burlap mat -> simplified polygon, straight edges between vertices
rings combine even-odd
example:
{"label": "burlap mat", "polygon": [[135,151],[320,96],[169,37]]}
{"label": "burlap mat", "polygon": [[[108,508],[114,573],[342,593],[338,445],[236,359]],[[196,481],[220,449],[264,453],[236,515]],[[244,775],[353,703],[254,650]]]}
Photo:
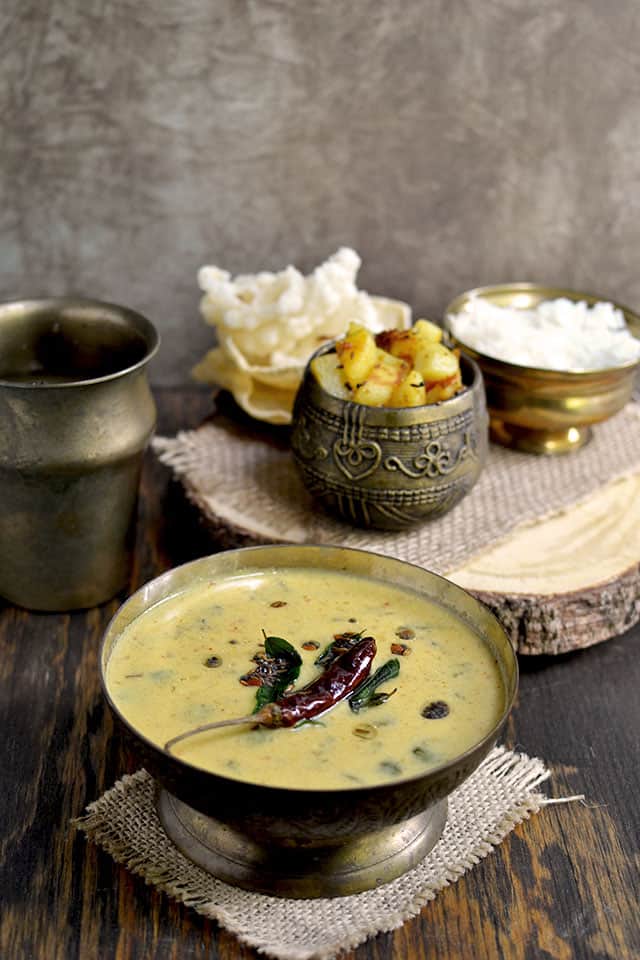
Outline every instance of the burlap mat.
{"label": "burlap mat", "polygon": [[247,541],[258,542],[332,543],[386,554],[444,573],[456,569],[485,549],[504,539],[517,527],[545,518],[576,504],[607,482],[640,471],[640,404],[631,403],[615,417],[595,428],[593,441],[579,451],[557,457],[537,457],[491,445],[488,462],[473,490],[451,511],[439,519],[399,533],[359,530],[325,515],[305,492],[289,450],[214,422],[172,438],[157,437],[153,445],[161,461],[171,467],[224,546],[235,546]]}
{"label": "burlap mat", "polygon": [[297,900],[271,897],[238,889],[219,881],[191,862],[174,847],[162,829],[154,804],[154,780],[143,770],[124,778],[88,808],[85,816],[74,822],[90,839],[110,853],[115,860],[171,896],[217,922],[247,944],[272,957],[282,960],[327,960],[342,951],[350,949],[380,932],[393,930],[418,913],[440,890],[456,881],[489,853],[516,825],[547,804],[566,801],[545,798],[536,788],[550,776],[541,760],[496,747],[473,774],[449,797],[449,817],[442,839],[417,867],[386,885],[361,894],[331,899]]}

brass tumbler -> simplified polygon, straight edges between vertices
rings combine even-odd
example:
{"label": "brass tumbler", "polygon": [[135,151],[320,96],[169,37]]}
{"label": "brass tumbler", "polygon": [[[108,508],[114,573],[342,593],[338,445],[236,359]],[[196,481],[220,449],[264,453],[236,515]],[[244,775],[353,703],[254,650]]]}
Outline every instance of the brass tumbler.
{"label": "brass tumbler", "polygon": [[33,610],[62,611],[90,607],[110,599],[125,586],[129,577],[142,455],[155,426],[156,412],[145,369],[158,347],[158,333],[146,318],[128,308],[92,300],[57,298],[0,303],[0,595],[10,602]]}

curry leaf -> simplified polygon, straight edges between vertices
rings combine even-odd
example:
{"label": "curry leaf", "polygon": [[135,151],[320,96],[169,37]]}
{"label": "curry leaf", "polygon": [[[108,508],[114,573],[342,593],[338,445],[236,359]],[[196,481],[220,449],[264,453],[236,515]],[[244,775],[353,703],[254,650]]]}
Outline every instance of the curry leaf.
{"label": "curry leaf", "polygon": [[384,663],[376,672],[356,688],[349,698],[349,703],[351,710],[357,713],[360,709],[379,705],[387,700],[396,690],[386,693],[381,691],[377,692],[377,687],[399,675],[400,664],[398,659],[394,658]]}
{"label": "curry leaf", "polygon": [[282,638],[275,636],[267,636],[264,633],[264,639],[265,651],[269,657],[289,660],[294,664],[301,665],[302,660],[299,654],[293,646],[287,641]]}
{"label": "curry leaf", "polygon": [[268,636],[263,632],[266,658],[273,662],[273,671],[257,690],[254,713],[267,704],[278,700],[290,685],[294,683],[298,676],[302,662],[300,655],[290,643],[282,638],[274,636]]}

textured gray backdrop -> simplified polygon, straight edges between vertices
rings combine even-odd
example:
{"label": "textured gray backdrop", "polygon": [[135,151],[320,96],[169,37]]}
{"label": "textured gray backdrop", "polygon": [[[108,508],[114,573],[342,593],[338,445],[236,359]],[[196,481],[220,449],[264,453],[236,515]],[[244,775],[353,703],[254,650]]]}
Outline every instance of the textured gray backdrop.
{"label": "textured gray backdrop", "polygon": [[0,86],[2,125],[0,297],[77,293],[124,302],[147,313],[162,331],[163,349],[151,372],[156,384],[186,383],[191,365],[212,343],[198,312],[197,268],[212,262],[236,272],[279,268],[292,261],[307,270],[343,244],[354,245],[365,261],[358,280],[366,290],[407,299],[417,312],[437,317],[453,295],[477,285],[525,278],[590,289],[640,309],[640,2],[633,0],[147,0],[0,0]]}

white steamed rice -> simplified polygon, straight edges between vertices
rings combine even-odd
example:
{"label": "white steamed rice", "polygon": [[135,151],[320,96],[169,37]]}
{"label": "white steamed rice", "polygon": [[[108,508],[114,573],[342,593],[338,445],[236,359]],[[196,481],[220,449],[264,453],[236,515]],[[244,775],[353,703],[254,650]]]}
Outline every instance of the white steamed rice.
{"label": "white steamed rice", "polygon": [[633,336],[626,325],[622,311],[607,302],[599,302],[590,307],[584,301],[576,302],[563,298],[541,302],[534,310],[499,307],[480,297],[468,300],[463,311],[447,318],[448,327],[457,339],[480,353],[515,364],[553,370],[574,371],[596,370],[619,366],[640,359],[640,341]]}

